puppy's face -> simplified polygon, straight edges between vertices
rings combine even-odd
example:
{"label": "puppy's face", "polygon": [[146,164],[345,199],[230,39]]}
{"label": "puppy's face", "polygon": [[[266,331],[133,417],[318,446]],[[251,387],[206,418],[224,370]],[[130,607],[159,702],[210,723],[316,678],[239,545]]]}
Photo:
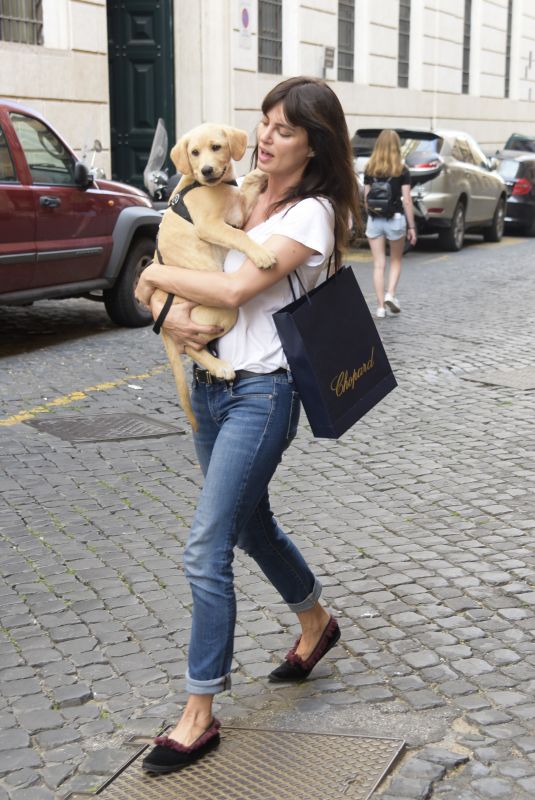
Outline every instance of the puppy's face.
{"label": "puppy's face", "polygon": [[247,143],[247,136],[246,132],[224,126],[219,126],[211,124],[204,124],[193,130],[180,139],[171,152],[171,158],[178,171],[184,174],[191,174],[201,185],[215,185],[224,180],[231,166],[231,159],[238,159],[242,157],[245,151]]}

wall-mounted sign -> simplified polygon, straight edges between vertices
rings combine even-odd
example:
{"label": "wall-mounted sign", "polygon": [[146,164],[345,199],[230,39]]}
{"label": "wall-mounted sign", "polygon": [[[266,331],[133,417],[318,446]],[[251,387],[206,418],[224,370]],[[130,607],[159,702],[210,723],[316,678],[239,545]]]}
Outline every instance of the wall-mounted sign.
{"label": "wall-mounted sign", "polygon": [[334,67],[335,49],[334,47],[324,47],[324,69],[329,69]]}
{"label": "wall-mounted sign", "polygon": [[246,49],[250,49],[252,46],[251,37],[251,17],[252,13],[251,8],[251,0],[239,0],[238,4],[239,18],[239,46]]}

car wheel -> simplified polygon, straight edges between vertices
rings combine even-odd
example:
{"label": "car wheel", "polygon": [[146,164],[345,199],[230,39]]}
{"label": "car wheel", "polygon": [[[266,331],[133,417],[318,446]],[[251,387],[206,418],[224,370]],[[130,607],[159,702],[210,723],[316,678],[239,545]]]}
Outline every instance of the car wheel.
{"label": "car wheel", "polygon": [[465,208],[462,202],[459,202],[456,207],[452,218],[451,225],[448,229],[444,230],[439,233],[439,242],[441,247],[448,251],[459,251],[463,247],[465,231]]}
{"label": "car wheel", "polygon": [[154,241],[148,238],[143,238],[136,241],[130,248],[118,278],[113,287],[104,291],[104,303],[107,312],[112,321],[121,326],[130,327],[139,327],[147,325],[152,321],[152,316],[149,310],[135,298],[135,290],[141,273],[153,258],[155,246]]}
{"label": "car wheel", "polygon": [[499,242],[503,236],[505,224],[505,214],[506,204],[504,198],[500,198],[495,210],[493,220],[491,226],[484,231],[484,240],[488,242]]}

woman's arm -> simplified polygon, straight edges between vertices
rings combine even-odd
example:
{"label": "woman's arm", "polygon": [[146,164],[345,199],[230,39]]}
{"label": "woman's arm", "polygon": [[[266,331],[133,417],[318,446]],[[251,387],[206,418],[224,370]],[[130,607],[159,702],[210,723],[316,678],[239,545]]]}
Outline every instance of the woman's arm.
{"label": "woman's arm", "polygon": [[370,184],[365,184],[364,189],[364,208],[365,206],[366,213],[368,213],[368,209],[367,200],[370,189]]}
{"label": "woman's arm", "polygon": [[411,191],[411,186],[408,184],[402,184],[402,194],[404,210],[408,223],[407,238],[413,247],[416,243],[417,237]]}
{"label": "woman's arm", "polygon": [[143,271],[140,277],[136,291],[136,297],[147,304],[156,288],[187,299],[198,304],[228,308],[236,308],[279,281],[317,252],[288,237],[280,235],[272,235],[264,244],[277,258],[277,262],[271,269],[259,269],[254,263],[247,259],[235,273],[207,272],[152,264]]}

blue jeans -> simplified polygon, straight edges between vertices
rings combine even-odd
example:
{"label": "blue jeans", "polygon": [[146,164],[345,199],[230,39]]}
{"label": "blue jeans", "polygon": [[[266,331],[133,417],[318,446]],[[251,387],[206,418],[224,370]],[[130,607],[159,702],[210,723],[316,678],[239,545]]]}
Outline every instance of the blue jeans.
{"label": "blue jeans", "polygon": [[292,610],[298,612],[312,608],[320,596],[321,586],[296,547],[279,526],[270,509],[267,487],[284,452],[296,434],[301,403],[288,374],[280,374],[244,379],[235,383],[218,381],[210,385],[192,383],[192,405],[200,430],[194,437],[196,450],[205,479],[192,525],[184,556],[185,570],[193,596],[192,626],[186,680],[187,691],[194,694],[214,694],[229,688],[236,614],[232,564],[234,547],[238,546],[253,558]]}

